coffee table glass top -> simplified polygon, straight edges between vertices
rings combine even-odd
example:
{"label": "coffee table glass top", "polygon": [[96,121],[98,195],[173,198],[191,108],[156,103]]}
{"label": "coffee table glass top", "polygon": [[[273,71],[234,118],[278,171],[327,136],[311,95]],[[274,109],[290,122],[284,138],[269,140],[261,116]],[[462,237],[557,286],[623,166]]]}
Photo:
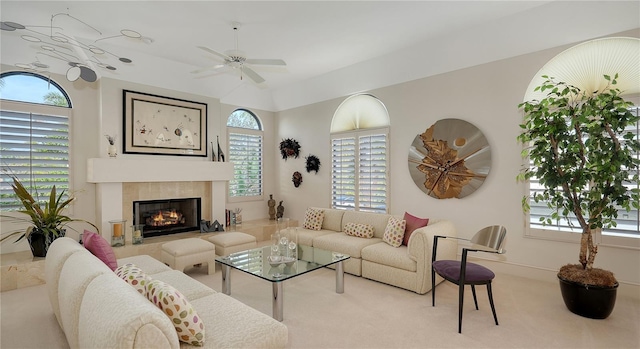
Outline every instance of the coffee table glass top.
{"label": "coffee table glass top", "polygon": [[324,267],[349,259],[350,255],[324,250],[310,246],[298,245],[298,259],[292,259],[288,263],[284,263],[287,259],[280,262],[274,261],[270,258],[271,254],[271,247],[267,246],[239,252],[233,253],[228,256],[218,257],[215,261],[230,267],[259,277],[265,280],[273,282],[279,282]]}

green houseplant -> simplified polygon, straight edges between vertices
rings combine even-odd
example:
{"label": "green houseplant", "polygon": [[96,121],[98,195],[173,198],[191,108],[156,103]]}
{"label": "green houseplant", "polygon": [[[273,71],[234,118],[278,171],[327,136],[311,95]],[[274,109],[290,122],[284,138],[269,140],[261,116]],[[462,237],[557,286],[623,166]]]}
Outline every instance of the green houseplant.
{"label": "green houseplant", "polygon": [[[639,119],[628,110],[633,104],[620,97],[621,91],[615,88],[617,75],[613,78],[604,74],[604,79],[608,82],[605,88],[597,91],[583,91],[576,87],[543,75],[545,81],[535,90],[547,94],[540,100],[527,101],[519,105],[525,116],[517,139],[525,145],[522,156],[530,159],[532,166],[524,168],[518,176],[519,181],[535,177],[544,188],[542,192],[534,193],[532,199],[536,202],[545,202],[553,213],[548,217],[540,218],[546,224],[551,224],[553,220],[566,219],[570,225],[573,219],[579,223],[581,234],[578,264],[563,265],[558,274],[565,303],[572,312],[591,318],[606,318],[612,311],[618,284],[612,272],[592,267],[599,248],[594,239],[594,234],[604,228],[615,227],[619,209],[629,210],[633,207],[638,208],[639,192],[637,188],[631,189],[624,185],[639,179],[637,171],[640,161],[635,155],[640,151],[640,144],[633,133],[628,130],[629,126],[637,123]],[[564,282],[590,289],[612,290],[613,303],[608,305],[588,303],[589,298],[602,304],[602,296],[585,295],[584,290],[564,292]],[[529,211],[529,197],[524,197],[522,203],[524,211]],[[566,299],[572,292],[581,299]]]}
{"label": "green houseplant", "polygon": [[73,222],[84,222],[99,230],[95,225],[87,221],[80,219],[75,219],[63,214],[63,210],[76,198],[72,196],[64,199],[64,189],[58,194],[54,184],[47,201],[41,202],[36,200],[15,175],[10,175],[13,181],[12,188],[21,203],[24,209],[17,211],[25,216],[19,217],[3,214],[2,217],[21,222],[27,222],[31,224],[25,231],[21,229],[9,232],[0,239],[0,243],[12,237],[19,236],[14,242],[18,242],[25,238],[28,240],[32,251],[35,257],[45,257],[49,246],[56,238],[64,236],[66,224]]}

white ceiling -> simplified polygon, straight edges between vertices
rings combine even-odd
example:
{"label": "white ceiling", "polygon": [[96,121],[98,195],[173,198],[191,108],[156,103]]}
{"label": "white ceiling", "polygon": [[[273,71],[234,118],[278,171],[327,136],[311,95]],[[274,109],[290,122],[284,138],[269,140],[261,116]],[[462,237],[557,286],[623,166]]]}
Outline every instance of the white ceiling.
{"label": "white ceiling", "polygon": [[[52,72],[63,74],[70,68],[66,61],[52,57],[41,46],[45,43],[56,43],[45,37],[51,32],[51,17],[59,13],[68,14],[98,30],[101,34],[66,15],[54,17],[55,30],[86,44],[94,44],[95,40],[120,34],[121,29],[133,29],[154,42],[148,43],[122,36],[98,41],[96,45],[112,53],[92,58],[89,51],[72,47],[75,57],[100,61],[116,67],[115,71],[94,66],[98,75],[218,98],[224,103],[274,111],[287,109],[374,88],[391,85],[453,70],[640,27],[640,1],[278,1],[13,1],[1,0],[1,20],[25,25],[28,29],[0,32],[1,51],[0,63],[10,65],[39,62],[49,65]],[[220,52],[234,48],[233,22],[240,22],[238,46],[251,58],[280,58],[287,62],[286,68],[254,67],[266,80],[266,86],[257,86],[245,78],[228,74],[203,77],[189,72],[218,63],[213,56],[197,48],[203,45]],[[44,42],[32,43],[20,38],[24,34],[39,37]],[[116,56],[133,59],[131,64],[121,63]]]}

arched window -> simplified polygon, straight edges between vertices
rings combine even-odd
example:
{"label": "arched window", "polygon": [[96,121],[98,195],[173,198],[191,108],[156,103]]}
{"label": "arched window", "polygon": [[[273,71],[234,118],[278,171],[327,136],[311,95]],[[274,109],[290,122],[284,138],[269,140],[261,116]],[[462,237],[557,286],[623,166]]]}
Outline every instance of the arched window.
{"label": "arched window", "polygon": [[[31,72],[9,72],[0,74],[0,98],[2,102],[0,109],[0,157],[3,169],[18,177],[34,197],[38,196],[42,199],[47,199],[54,184],[58,193],[63,189],[69,192],[69,120],[71,116],[71,102],[67,94],[58,84],[46,77]],[[19,209],[21,205],[10,185],[11,181],[3,170],[0,190],[2,211]]]}
{"label": "arched window", "polygon": [[229,115],[227,122],[228,143],[229,147],[228,156],[229,161],[234,163],[234,177],[229,183],[229,198],[241,198],[262,199],[263,192],[262,187],[262,176],[263,158],[262,154],[263,134],[262,126],[258,117],[250,111],[243,109],[238,109]]}
{"label": "arched window", "polygon": [[389,116],[386,108],[380,100],[370,94],[359,94],[347,98],[336,110],[331,124],[332,182],[332,208],[385,213],[388,212],[387,192],[388,184],[388,136]]}

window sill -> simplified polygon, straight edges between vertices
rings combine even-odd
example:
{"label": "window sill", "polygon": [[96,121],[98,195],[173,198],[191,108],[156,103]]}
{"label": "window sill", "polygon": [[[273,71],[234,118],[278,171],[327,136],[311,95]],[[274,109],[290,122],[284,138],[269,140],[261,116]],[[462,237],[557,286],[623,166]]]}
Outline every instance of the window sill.
{"label": "window sill", "polygon": [[[546,240],[580,244],[581,233],[578,231],[571,232],[552,229],[547,229],[531,228],[529,227],[525,229],[525,238],[539,239]],[[605,246],[615,248],[640,250],[640,236],[635,237],[611,235],[607,234],[608,235],[596,235],[596,243],[601,246]]]}

